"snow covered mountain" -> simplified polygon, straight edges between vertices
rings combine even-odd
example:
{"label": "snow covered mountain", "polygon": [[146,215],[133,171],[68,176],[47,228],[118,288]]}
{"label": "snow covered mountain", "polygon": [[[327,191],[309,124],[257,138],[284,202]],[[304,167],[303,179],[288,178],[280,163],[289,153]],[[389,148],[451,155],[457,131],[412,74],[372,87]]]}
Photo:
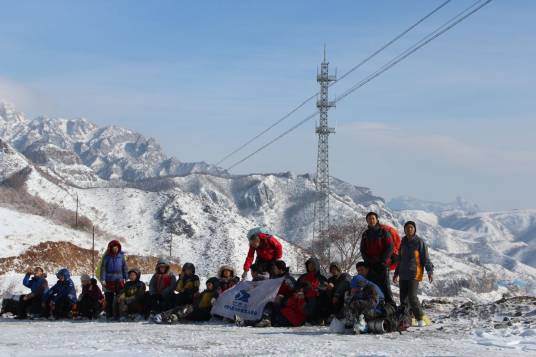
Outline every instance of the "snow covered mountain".
{"label": "snow covered mountain", "polygon": [[[83,118],[73,119],[39,117],[32,120],[27,119],[22,113],[16,111],[11,105],[0,103],[0,138],[9,143],[17,150],[42,165],[46,165],[61,176],[83,186],[94,186],[98,181],[97,177],[104,180],[117,179],[131,181],[160,176],[178,176],[193,173],[208,173],[216,175],[226,175],[225,170],[202,162],[196,163],[183,163],[173,158],[168,158],[153,138],[147,139],[142,135],[131,130],[114,126],[100,128]],[[94,176],[86,169],[84,165],[94,171]]]}
{"label": "snow covered mountain", "polygon": [[[0,108],[0,240],[4,248],[0,253],[0,268],[3,259],[19,255],[43,241],[67,241],[87,249],[91,242],[89,231],[72,225],[78,197],[80,215],[98,227],[97,246],[101,251],[109,238],[120,238],[128,253],[148,256],[167,255],[172,241],[172,255],[197,263],[201,275],[213,274],[219,265],[231,262],[239,271],[247,250],[245,234],[249,228],[259,225],[268,226],[284,239],[286,259],[293,271],[301,271],[306,252],[300,247],[309,248],[313,236],[314,202],[319,199],[312,176],[288,173],[233,176],[216,167],[203,163],[187,164],[166,157],[157,143],[129,130],[115,127],[99,128],[84,119],[71,120],[40,117],[30,121],[11,107],[4,105]],[[382,221],[401,229],[405,219],[417,220],[419,233],[431,244],[431,253],[437,267],[436,281],[433,285],[423,284],[424,292],[433,295],[472,295],[496,291],[504,286],[517,289],[533,289],[536,279],[536,263],[533,258],[536,240],[536,210],[516,211],[500,213],[477,213],[475,207],[460,200],[449,209],[427,206],[427,210],[392,210],[369,189],[333,179],[332,220],[337,222],[350,217],[363,218],[371,210],[379,213]]]}

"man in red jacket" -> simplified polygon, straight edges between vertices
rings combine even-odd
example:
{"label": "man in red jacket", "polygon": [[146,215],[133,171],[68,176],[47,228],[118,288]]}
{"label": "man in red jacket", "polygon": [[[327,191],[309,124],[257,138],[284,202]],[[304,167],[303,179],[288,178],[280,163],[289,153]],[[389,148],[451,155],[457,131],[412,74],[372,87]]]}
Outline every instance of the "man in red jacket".
{"label": "man in red jacket", "polygon": [[281,258],[283,253],[282,245],[271,232],[264,228],[257,227],[249,231],[247,235],[249,242],[249,251],[244,266],[244,272],[241,277],[245,279],[249,270],[254,261],[255,253],[257,255],[255,263],[264,272],[270,272],[272,264]]}

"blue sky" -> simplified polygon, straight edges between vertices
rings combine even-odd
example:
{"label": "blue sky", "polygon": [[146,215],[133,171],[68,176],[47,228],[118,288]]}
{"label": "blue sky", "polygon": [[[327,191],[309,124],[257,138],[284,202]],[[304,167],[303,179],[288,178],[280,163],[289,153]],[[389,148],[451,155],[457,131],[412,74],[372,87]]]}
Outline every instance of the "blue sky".
{"label": "blue sky", "polygon": [[[332,68],[344,72],[443,1],[369,1],[201,1],[195,2],[167,1],[149,2],[115,1],[74,2],[70,1],[5,1],[0,12],[0,96],[31,116],[85,117],[101,125],[114,124],[131,128],[157,139],[168,153],[182,160],[214,162],[287,112],[292,107],[318,90],[315,76],[325,42]],[[457,194],[492,210],[536,207],[536,109],[535,72],[536,64],[536,2],[528,0],[496,0],[468,20],[343,101],[329,115],[338,132],[331,139],[331,174],[355,184],[371,187],[374,192],[387,198],[403,194],[429,200],[452,201]],[[236,173],[263,172],[315,172],[316,140],[312,121],[232,171]],[[473,1],[454,0],[441,11],[378,58],[332,88],[331,94],[338,95]],[[315,110],[312,103],[256,144],[258,146]],[[256,148],[252,146],[236,159]]]}

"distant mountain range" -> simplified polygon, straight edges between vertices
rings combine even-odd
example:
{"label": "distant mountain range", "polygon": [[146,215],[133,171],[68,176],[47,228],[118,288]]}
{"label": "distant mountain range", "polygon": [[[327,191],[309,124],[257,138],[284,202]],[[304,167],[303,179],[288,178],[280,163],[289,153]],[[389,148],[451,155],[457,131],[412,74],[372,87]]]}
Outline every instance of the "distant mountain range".
{"label": "distant mountain range", "polygon": [[[204,163],[185,163],[165,155],[156,141],[124,128],[112,127],[100,128],[85,119],[38,118],[30,120],[11,106],[0,103],[0,188],[16,199],[0,199],[0,267],[2,258],[19,255],[44,241],[67,241],[83,248],[90,248],[90,232],[74,228],[60,219],[74,211],[78,197],[80,214],[98,227],[97,245],[101,250],[111,236],[121,239],[126,251],[132,254],[151,256],[167,254],[172,239],[172,255],[198,264],[200,274],[212,275],[220,264],[231,263],[240,271],[247,249],[245,234],[250,227],[261,225],[269,227],[285,241],[285,257],[293,271],[303,271],[304,247],[309,247],[313,235],[314,205],[319,198],[312,176],[288,173],[233,175],[218,167]],[[434,295],[461,295],[473,297],[479,294],[517,289],[532,290],[536,284],[536,210],[518,210],[507,212],[481,212],[477,206],[460,199],[448,204],[421,201],[405,197],[391,200],[388,204],[369,189],[353,185],[334,178],[332,184],[331,217],[334,224],[350,217],[363,217],[369,211],[379,212],[382,221],[401,229],[408,218],[417,221],[419,234],[430,243],[432,256],[438,269],[434,285],[422,284],[426,293]]]}

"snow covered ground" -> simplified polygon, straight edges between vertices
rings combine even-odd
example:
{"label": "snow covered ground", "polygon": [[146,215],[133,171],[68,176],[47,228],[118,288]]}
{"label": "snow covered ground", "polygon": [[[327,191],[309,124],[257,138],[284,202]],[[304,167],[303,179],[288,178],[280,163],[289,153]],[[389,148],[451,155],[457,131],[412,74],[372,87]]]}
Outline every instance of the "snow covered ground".
{"label": "snow covered ground", "polygon": [[334,335],[326,327],[276,328],[241,328],[230,325],[214,324],[156,325],[143,322],[126,323],[23,321],[0,319],[0,356],[52,356],[77,355],[108,356],[112,351],[115,356],[149,356],[158,355],[195,356],[199,355],[214,356],[278,355],[311,356],[471,356],[479,355],[500,356],[536,355],[536,330],[526,330],[523,335],[513,335],[510,331],[493,334],[481,331],[463,335],[438,330],[433,326],[400,334],[378,335]]}

